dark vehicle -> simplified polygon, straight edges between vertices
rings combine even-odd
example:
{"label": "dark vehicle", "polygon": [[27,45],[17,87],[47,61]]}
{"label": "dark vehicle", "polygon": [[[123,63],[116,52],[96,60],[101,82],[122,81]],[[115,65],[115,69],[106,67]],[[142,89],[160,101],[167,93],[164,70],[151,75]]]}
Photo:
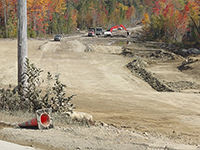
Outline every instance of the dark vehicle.
{"label": "dark vehicle", "polygon": [[95,28],[89,28],[88,32],[88,36],[95,36]]}
{"label": "dark vehicle", "polygon": [[58,34],[56,36],[55,34],[54,41],[61,41],[61,38],[62,36]]}

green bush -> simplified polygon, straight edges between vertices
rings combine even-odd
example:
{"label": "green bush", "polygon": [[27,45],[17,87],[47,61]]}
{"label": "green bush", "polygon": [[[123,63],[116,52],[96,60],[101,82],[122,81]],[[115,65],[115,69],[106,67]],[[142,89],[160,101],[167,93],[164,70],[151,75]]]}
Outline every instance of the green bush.
{"label": "green bush", "polygon": [[[52,108],[53,113],[54,112],[60,112],[58,113],[69,111],[69,112],[73,112],[74,106],[71,102],[73,97],[76,95],[72,95],[68,97],[66,97],[65,89],[66,85],[61,83],[59,79],[59,74],[56,74],[54,79],[50,72],[47,73],[47,85],[44,91],[41,86],[41,84],[45,82],[40,77],[40,76],[43,71],[39,68],[35,67],[35,65],[30,63],[28,58],[26,61],[26,72],[22,77],[22,83],[26,80],[28,85],[24,86],[23,84],[18,86],[11,90],[12,89],[1,89],[0,92],[0,109],[7,110],[27,110],[30,112],[34,112],[39,109],[44,108]],[[52,86],[51,82],[53,81],[55,82]]]}

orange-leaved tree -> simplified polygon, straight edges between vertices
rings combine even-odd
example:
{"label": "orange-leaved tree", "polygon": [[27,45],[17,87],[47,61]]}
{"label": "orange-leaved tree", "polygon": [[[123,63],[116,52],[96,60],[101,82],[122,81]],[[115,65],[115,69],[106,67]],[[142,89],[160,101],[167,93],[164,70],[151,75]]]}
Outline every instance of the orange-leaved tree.
{"label": "orange-leaved tree", "polygon": [[153,15],[150,16],[150,21],[147,26],[147,16],[142,22],[146,24],[145,29],[150,32],[148,34],[150,39],[154,39],[171,42],[181,42],[183,37],[188,30],[193,26],[193,30],[194,28],[194,24],[199,24],[198,16],[199,12],[199,5],[194,1],[196,0],[188,0],[190,1],[186,2],[183,0],[157,0],[153,4],[153,9],[152,7]]}
{"label": "orange-leaved tree", "polygon": [[1,28],[0,26],[2,33],[0,34],[4,36],[2,37],[12,37],[17,35],[17,9],[16,11],[17,7],[17,1],[15,0],[1,0],[0,3],[0,14],[1,24]]}
{"label": "orange-leaved tree", "polygon": [[48,25],[45,20],[47,13],[47,5],[49,1],[50,0],[27,0],[27,11],[28,23],[29,29],[33,30],[33,32],[36,32],[38,34],[42,34],[46,33],[46,29]]}
{"label": "orange-leaved tree", "polygon": [[150,38],[167,41],[170,42],[176,42],[174,41],[181,42],[183,37],[183,36],[187,30],[188,24],[188,11],[186,6],[185,8],[181,0],[157,0],[154,4],[153,9],[152,7],[153,13],[153,14],[150,19],[149,28],[150,33],[151,31],[151,36]]}

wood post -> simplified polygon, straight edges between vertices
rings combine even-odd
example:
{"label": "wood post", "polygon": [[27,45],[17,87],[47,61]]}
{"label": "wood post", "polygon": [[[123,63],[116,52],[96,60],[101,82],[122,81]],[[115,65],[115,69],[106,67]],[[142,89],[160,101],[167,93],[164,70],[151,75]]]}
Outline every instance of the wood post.
{"label": "wood post", "polygon": [[27,56],[27,0],[17,0],[18,19],[18,86],[21,83],[23,87],[26,87],[28,81],[24,80],[26,82],[22,82],[22,74],[23,76],[26,70],[25,65],[25,64]]}

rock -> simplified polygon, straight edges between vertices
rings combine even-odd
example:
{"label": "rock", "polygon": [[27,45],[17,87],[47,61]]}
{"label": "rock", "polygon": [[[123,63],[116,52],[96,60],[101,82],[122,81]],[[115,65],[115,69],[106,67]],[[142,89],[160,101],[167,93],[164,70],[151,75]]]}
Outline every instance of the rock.
{"label": "rock", "polygon": [[184,65],[188,64],[188,59],[185,59],[182,63],[182,65]]}
{"label": "rock", "polygon": [[189,48],[188,51],[190,54],[200,54],[200,50],[199,50],[195,48]]}
{"label": "rock", "polygon": [[81,150],[81,147],[77,146],[79,147],[76,147],[77,150]]}
{"label": "rock", "polygon": [[187,53],[188,53],[188,50],[186,49],[182,49],[182,52]]}
{"label": "rock", "polygon": [[166,146],[165,145],[164,150],[168,150],[170,149]]}
{"label": "rock", "polygon": [[75,120],[80,121],[85,120],[93,122],[93,118],[92,115],[84,112],[79,112],[73,111],[75,112],[70,113],[72,112],[67,112],[63,113],[68,117],[71,117],[72,120]]}
{"label": "rock", "polygon": [[148,136],[148,133],[144,132],[143,135]]}
{"label": "rock", "polygon": [[102,126],[106,126],[107,127],[109,125],[103,122],[101,122],[100,125]]}

